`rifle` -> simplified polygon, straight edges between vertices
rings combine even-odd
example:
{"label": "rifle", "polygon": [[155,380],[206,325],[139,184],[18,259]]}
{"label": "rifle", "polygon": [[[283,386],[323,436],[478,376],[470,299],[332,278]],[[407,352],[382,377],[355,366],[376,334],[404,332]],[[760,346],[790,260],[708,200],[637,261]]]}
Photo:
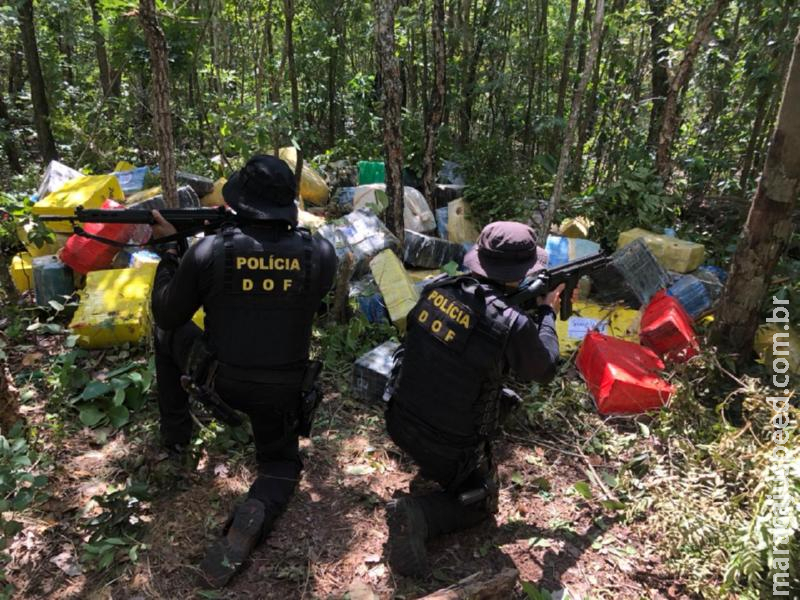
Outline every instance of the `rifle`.
{"label": "rifle", "polygon": [[542,270],[525,279],[515,292],[506,297],[507,302],[524,310],[528,310],[536,306],[536,300],[562,284],[565,284],[565,288],[561,295],[560,320],[566,321],[572,313],[572,294],[582,276],[594,273],[606,267],[611,259],[602,252],[579,259],[554,268]]}
{"label": "rifle", "polygon": [[[245,224],[256,223],[257,219],[241,217],[223,207],[215,208],[199,208],[165,209],[159,210],[161,215],[176,228],[177,234],[151,240],[151,242],[162,243],[184,239],[199,233],[209,234],[216,232],[224,223]],[[68,221],[72,223],[74,234],[118,247],[137,246],[140,244],[125,244],[86,232],[75,223],[113,223],[154,225],[156,222],[152,215],[152,211],[147,209],[88,209],[77,207],[73,216],[53,215],[38,216],[39,221]]]}

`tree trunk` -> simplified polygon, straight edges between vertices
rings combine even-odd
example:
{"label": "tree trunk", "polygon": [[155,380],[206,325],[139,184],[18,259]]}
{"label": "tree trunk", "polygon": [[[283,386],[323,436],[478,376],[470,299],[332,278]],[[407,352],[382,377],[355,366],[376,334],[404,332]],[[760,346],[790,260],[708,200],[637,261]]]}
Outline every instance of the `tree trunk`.
{"label": "tree trunk", "polygon": [[294,0],[284,0],[285,34],[285,53],[287,60],[291,90],[291,98],[293,122],[295,128],[299,128],[300,121],[298,83],[295,65],[295,59],[293,41]]}
{"label": "tree trunk", "polygon": [[404,235],[403,207],[404,203],[402,178],[403,156],[403,148],[401,132],[401,98],[399,65],[395,49],[394,19],[398,0],[375,0],[376,20],[375,24],[376,44],[379,60],[383,93],[384,142],[384,157],[386,168],[386,185],[389,204],[386,213],[386,225],[402,242]]}
{"label": "tree trunk", "polygon": [[556,110],[555,116],[561,118],[563,114],[566,92],[568,83],[570,76],[569,66],[573,47],[574,33],[574,28],[577,12],[578,0],[571,0],[563,52]]}
{"label": "tree trunk", "polygon": [[[780,109],[762,173],[736,252],[712,333],[712,338],[721,351],[737,354],[740,365],[749,360],[755,331],[762,317],[760,309],[770,286],[772,272],[792,233],[792,213],[800,188],[800,153],[796,152],[800,145],[800,30],[794,42],[794,49],[785,85]],[[789,319],[787,315],[783,328],[789,330]],[[776,307],[772,318],[782,317]]]}
{"label": "tree trunk", "polygon": [[19,155],[14,139],[14,133],[12,124],[2,92],[0,92],[0,132],[3,138],[3,146],[4,152],[11,168],[16,174],[21,174],[23,170],[20,160]]}
{"label": "tree trunk", "polygon": [[668,57],[669,48],[664,38],[667,27],[664,15],[666,8],[666,0],[649,0],[650,16],[649,15],[651,42],[651,85],[652,105],[649,124],[648,138],[647,145],[653,148],[657,146],[659,129],[663,121],[664,104],[669,90],[669,75],[666,64]]}
{"label": "tree trunk", "polygon": [[489,24],[495,6],[492,1],[486,1],[477,32],[477,41],[469,59],[467,71],[463,87],[464,98],[460,114],[460,144],[463,149],[469,142],[473,107],[476,93],[477,71]]}
{"label": "tree trunk", "polygon": [[[568,122],[566,128],[553,190],[551,197],[539,227],[540,235],[539,239],[544,241],[553,218],[560,202],[565,176],[569,166],[571,150],[577,121],[584,93],[588,84],[588,80],[592,74],[599,49],[601,35],[603,30],[604,0],[597,0],[589,50],[581,77],[577,88],[574,93]],[[535,224],[535,219],[531,221]]]}
{"label": "tree trunk", "polygon": [[12,42],[12,46],[10,50],[9,60],[8,83],[8,92],[9,100],[13,105],[17,96],[22,90],[24,86],[23,61],[23,57],[20,43],[18,39]]}
{"label": "tree trunk", "polygon": [[97,5],[97,0],[89,0],[89,4],[93,23],[93,35],[95,46],[95,50],[98,62],[101,88],[105,98],[112,96],[113,92],[112,80],[104,36],[100,27],[101,19]]}
{"label": "tree trunk", "polygon": [[22,40],[28,72],[35,123],[41,158],[45,164],[58,158],[58,154],[51,128],[50,119],[50,114],[45,85],[40,63],[34,23],[33,0],[24,0],[18,4],[18,13]]}
{"label": "tree trunk", "polygon": [[159,153],[160,176],[162,190],[167,207],[178,208],[176,177],[176,170],[170,101],[168,55],[166,39],[159,23],[155,8],[155,0],[139,0],[139,17],[142,24],[149,49],[152,73],[153,121]]}
{"label": "tree trunk", "polygon": [[656,169],[666,185],[670,177],[672,164],[670,154],[679,126],[679,114],[678,105],[680,97],[690,79],[694,62],[703,42],[706,38],[714,21],[729,0],[714,0],[713,3],[701,18],[692,40],[685,50],[684,55],[669,85],[663,108],[663,115],[658,138],[658,144],[656,154]]}
{"label": "tree trunk", "polygon": [[433,0],[432,13],[432,32],[434,63],[434,84],[431,94],[425,132],[425,148],[423,160],[423,188],[425,197],[431,207],[433,205],[433,193],[435,182],[435,153],[438,133],[442,123],[444,107],[446,84],[446,54],[444,32],[444,0]]}

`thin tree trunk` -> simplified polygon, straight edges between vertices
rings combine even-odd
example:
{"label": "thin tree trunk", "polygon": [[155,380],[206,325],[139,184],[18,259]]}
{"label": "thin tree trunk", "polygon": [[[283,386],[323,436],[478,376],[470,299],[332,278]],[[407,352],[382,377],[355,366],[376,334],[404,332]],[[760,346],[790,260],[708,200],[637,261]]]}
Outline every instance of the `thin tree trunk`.
{"label": "thin tree trunk", "polygon": [[666,64],[668,57],[669,48],[664,38],[667,27],[665,18],[666,0],[649,0],[650,14],[649,18],[651,39],[651,85],[652,105],[649,124],[648,139],[647,144],[654,149],[657,145],[659,130],[663,121],[664,106],[669,89],[669,75]]}
{"label": "thin tree trunk", "polygon": [[[800,190],[800,154],[796,151],[800,146],[800,30],[794,42],[794,50],[785,85],[780,110],[761,177],[735,254],[731,271],[712,332],[712,338],[721,350],[737,354],[739,363],[743,364],[749,359],[755,332],[761,318],[760,308],[768,292],[773,271],[793,231],[792,212]],[[786,316],[784,329],[789,330],[788,309],[778,310],[779,304],[775,304],[772,318]]]}
{"label": "thin tree trunk", "polygon": [[284,0],[285,32],[285,54],[287,59],[291,90],[291,98],[293,121],[295,128],[299,128],[300,119],[299,104],[299,97],[297,75],[295,67],[295,60],[293,39],[294,0]]}
{"label": "thin tree trunk", "polygon": [[23,60],[23,55],[19,39],[12,41],[12,46],[9,55],[8,88],[7,88],[10,101],[13,105],[17,96],[24,87]]}
{"label": "thin tree trunk", "polygon": [[20,161],[19,154],[14,139],[14,135],[12,123],[8,111],[2,92],[0,92],[0,132],[3,132],[3,149],[12,170],[20,175],[23,171]]}
{"label": "thin tree trunk", "polygon": [[41,68],[35,30],[33,0],[24,0],[18,4],[18,13],[22,40],[28,71],[33,109],[39,147],[41,157],[45,164],[58,158],[58,154],[51,128],[49,107],[44,80]]}
{"label": "thin tree trunk", "polygon": [[577,12],[578,0],[571,0],[563,52],[556,110],[555,116],[559,118],[563,116],[564,105],[567,87],[570,76],[569,66],[573,47],[574,35],[574,28]]}
{"label": "thin tree trunk", "polygon": [[561,149],[560,157],[552,194],[539,228],[540,234],[539,239],[543,240],[546,236],[553,218],[560,202],[566,173],[569,167],[571,150],[576,125],[584,93],[593,70],[599,49],[601,35],[603,31],[604,5],[604,0],[597,0],[589,50],[581,77],[573,98],[568,121]]}
{"label": "thin tree trunk", "polygon": [[433,193],[435,181],[435,155],[438,133],[442,123],[444,108],[446,85],[446,55],[444,31],[444,0],[433,0],[432,13],[432,33],[434,60],[434,84],[431,94],[425,132],[425,148],[423,160],[423,188],[425,197],[431,207],[433,205]]}
{"label": "thin tree trunk", "polygon": [[403,156],[403,148],[401,132],[401,96],[399,67],[395,49],[394,19],[398,0],[375,0],[376,20],[375,24],[376,44],[382,77],[384,128],[384,153],[386,169],[386,185],[389,204],[386,213],[386,225],[402,242],[404,235],[403,209],[404,205],[402,178]]}
{"label": "thin tree trunk", "polygon": [[690,79],[694,62],[706,37],[714,21],[729,0],[715,0],[700,20],[692,40],[685,50],[684,55],[670,83],[663,109],[663,116],[658,138],[658,145],[656,153],[656,168],[664,183],[668,183],[671,172],[671,151],[679,126],[679,100]]}
{"label": "thin tree trunk", "polygon": [[139,0],[139,16],[149,48],[152,76],[153,119],[159,153],[160,176],[162,190],[167,207],[178,208],[176,178],[176,167],[174,151],[174,144],[170,106],[168,53],[166,40],[155,11],[155,0]]}
{"label": "thin tree trunk", "polygon": [[477,32],[477,41],[470,57],[463,89],[464,98],[461,109],[460,118],[460,144],[463,149],[469,142],[473,107],[476,93],[477,71],[489,24],[495,6],[493,2],[487,1],[484,6]]}
{"label": "thin tree trunk", "polygon": [[95,51],[98,63],[101,87],[104,97],[109,97],[113,95],[113,90],[111,74],[106,47],[105,39],[101,29],[101,19],[97,4],[97,0],[89,0],[89,4],[93,23],[93,35],[95,47]]}

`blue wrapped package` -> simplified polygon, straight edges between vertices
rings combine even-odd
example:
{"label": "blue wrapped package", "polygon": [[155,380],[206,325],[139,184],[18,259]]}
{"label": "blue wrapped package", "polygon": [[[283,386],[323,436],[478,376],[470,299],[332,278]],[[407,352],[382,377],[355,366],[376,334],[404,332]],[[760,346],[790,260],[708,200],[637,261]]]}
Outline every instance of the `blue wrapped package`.
{"label": "blue wrapped package", "polygon": [[357,297],[357,301],[360,312],[362,312],[369,323],[388,322],[388,313],[382,296],[379,292],[371,295],[361,295]]}
{"label": "blue wrapped package", "polygon": [[576,238],[569,238],[561,236],[548,235],[545,248],[548,254],[548,267],[552,268],[562,265],[580,258],[600,252],[600,245],[589,240]]}
{"label": "blue wrapped package", "polygon": [[727,279],[727,273],[723,268],[711,265],[703,265],[697,269],[697,271],[710,273],[714,275],[720,282],[724,284]]}
{"label": "blue wrapped package", "polygon": [[116,172],[112,173],[117,179],[123,192],[126,196],[142,190],[144,186],[145,178],[149,170],[149,168],[145,166],[126,171]]}
{"label": "blue wrapped package", "polygon": [[339,187],[335,195],[335,198],[338,205],[345,210],[351,210],[353,207],[353,202],[356,190],[356,187]]}
{"label": "blue wrapped package", "polygon": [[435,210],[435,216],[437,227],[437,231],[439,235],[442,239],[448,239],[447,233],[448,215],[448,207],[444,206]]}
{"label": "blue wrapped package", "polygon": [[667,294],[676,298],[691,317],[696,319],[709,310],[712,306],[713,302],[706,286],[700,279],[691,275],[683,275],[676,280],[667,290]]}

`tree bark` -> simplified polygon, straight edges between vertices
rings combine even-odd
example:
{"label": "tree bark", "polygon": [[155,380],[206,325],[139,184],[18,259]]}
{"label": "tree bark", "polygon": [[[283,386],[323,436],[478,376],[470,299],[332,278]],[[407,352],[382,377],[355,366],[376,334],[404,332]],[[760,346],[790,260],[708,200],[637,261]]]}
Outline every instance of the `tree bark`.
{"label": "tree bark", "polygon": [[433,207],[433,193],[435,182],[435,154],[438,135],[443,119],[446,85],[446,55],[444,31],[444,0],[433,0],[432,13],[432,32],[434,63],[434,84],[431,93],[425,131],[425,148],[423,160],[423,189],[425,197],[429,205]]}
{"label": "tree bark", "polygon": [[573,47],[574,35],[574,28],[577,12],[578,0],[571,0],[570,7],[570,11],[567,24],[562,60],[556,110],[555,116],[559,118],[563,116],[564,107],[566,92],[570,75],[569,67]]}
{"label": "tree bark", "polygon": [[155,11],[155,0],[139,0],[139,16],[149,48],[152,76],[153,119],[159,154],[160,175],[162,191],[167,207],[178,208],[174,144],[170,103],[168,53],[166,40]]}
{"label": "tree bark", "polygon": [[28,70],[35,124],[41,158],[45,164],[58,158],[58,154],[51,128],[50,113],[45,84],[40,63],[34,21],[33,0],[24,0],[18,4],[18,11],[23,47]]}
{"label": "tree bark", "polygon": [[386,186],[389,203],[386,213],[386,225],[402,242],[404,235],[403,207],[404,203],[402,178],[403,156],[403,146],[401,132],[401,98],[399,65],[395,50],[394,18],[397,7],[397,0],[375,0],[376,20],[375,24],[376,46],[379,58],[383,95],[384,147],[384,157],[386,168]]}
{"label": "tree bark", "polygon": [[477,71],[485,41],[486,34],[495,5],[493,1],[486,1],[477,30],[477,41],[470,56],[465,81],[464,79],[463,92],[464,97],[460,114],[460,144],[463,149],[469,143],[473,108],[476,93]]}
{"label": "tree bark", "polygon": [[692,40],[685,50],[684,55],[669,85],[663,108],[663,113],[656,154],[656,169],[666,185],[669,180],[672,166],[670,153],[679,127],[679,99],[684,89],[689,82],[694,64],[703,42],[706,38],[714,21],[729,0],[714,0],[710,7],[701,18]]}
{"label": "tree bark", "polygon": [[[760,309],[769,289],[772,273],[792,234],[792,214],[800,189],[800,153],[796,152],[800,145],[800,31],[798,31],[784,89],[779,113],[760,180],[734,256],[732,268],[712,332],[712,339],[721,351],[737,354],[739,365],[749,360],[755,333],[762,316]],[[790,329],[787,316],[785,330]]]}
{"label": "tree bark", "polygon": [[648,138],[647,145],[653,148],[657,146],[659,130],[663,119],[664,104],[669,90],[669,75],[666,64],[669,49],[664,37],[667,27],[664,16],[666,8],[666,0],[649,0],[650,14],[649,18],[651,41],[651,87],[652,105],[649,124]]}
{"label": "tree bark", "polygon": [[114,91],[112,84],[112,78],[104,36],[100,27],[101,19],[97,4],[97,0],[89,0],[89,4],[93,23],[93,36],[95,45],[95,49],[99,70],[101,87],[104,97],[107,98],[113,95]]}
{"label": "tree bark", "polygon": [[292,115],[295,128],[299,128],[300,120],[298,83],[295,62],[293,39],[294,0],[284,0],[285,34],[285,53],[287,60],[291,90]]}
{"label": "tree bark", "polygon": [[[604,7],[604,0],[597,0],[589,50],[581,77],[578,86],[573,95],[569,118],[566,128],[552,194],[539,226],[540,235],[539,239],[544,240],[561,199],[565,176],[569,166],[571,150],[577,121],[584,93],[593,70],[599,49],[601,36],[603,29]],[[531,221],[535,225],[535,218]]]}
{"label": "tree bark", "polygon": [[2,92],[0,92],[0,132],[3,132],[3,146],[4,152],[11,168],[16,174],[21,174],[23,171],[14,137],[13,127]]}

